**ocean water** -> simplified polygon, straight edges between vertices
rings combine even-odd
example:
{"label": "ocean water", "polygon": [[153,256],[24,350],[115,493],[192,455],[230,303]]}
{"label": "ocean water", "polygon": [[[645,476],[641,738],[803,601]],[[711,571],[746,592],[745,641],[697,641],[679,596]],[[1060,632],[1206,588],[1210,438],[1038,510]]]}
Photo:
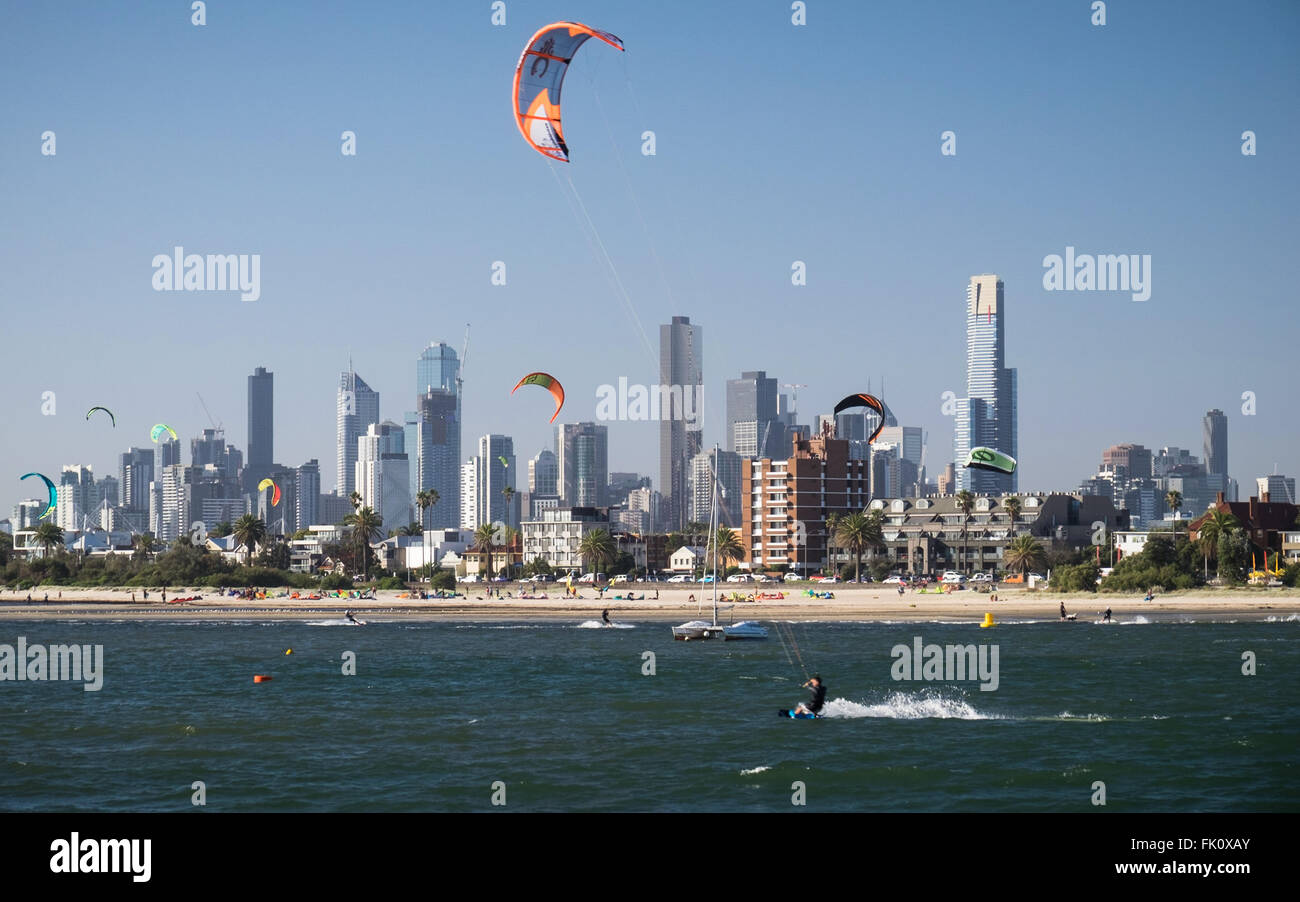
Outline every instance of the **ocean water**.
{"label": "ocean water", "polygon": [[[344,627],[339,621],[115,622],[4,623],[0,642],[100,644],[105,648],[103,690],[85,693],[79,683],[0,682],[0,811],[192,811],[193,782],[204,782],[207,811],[1089,811],[1100,780],[1109,811],[1296,811],[1300,800],[1300,622],[1006,623],[990,631],[953,623],[789,624],[789,642],[673,642],[667,623],[638,623],[605,630],[591,621],[551,624],[384,622],[372,617],[366,628]],[[981,691],[977,681],[896,681],[890,649],[919,637],[927,644],[996,644],[999,682],[997,691]],[[803,699],[801,661],[829,684],[827,717],[815,721],[780,719],[775,711]],[[1242,675],[1242,653],[1254,652],[1258,675]],[[343,657],[355,654],[356,675],[343,675]],[[645,652],[653,652],[654,675],[644,675]]]}

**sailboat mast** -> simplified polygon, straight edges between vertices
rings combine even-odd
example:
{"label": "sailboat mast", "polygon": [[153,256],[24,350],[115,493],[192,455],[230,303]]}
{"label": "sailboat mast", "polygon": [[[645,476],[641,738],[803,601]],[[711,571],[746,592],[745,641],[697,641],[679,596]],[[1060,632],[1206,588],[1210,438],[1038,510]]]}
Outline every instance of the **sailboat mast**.
{"label": "sailboat mast", "polygon": [[711,476],[711,511],[710,532],[714,547],[713,558],[713,584],[712,588],[713,614],[712,626],[717,627],[717,559],[718,555],[717,536],[718,532],[717,517],[718,478],[717,472],[719,445],[715,442],[715,451]]}

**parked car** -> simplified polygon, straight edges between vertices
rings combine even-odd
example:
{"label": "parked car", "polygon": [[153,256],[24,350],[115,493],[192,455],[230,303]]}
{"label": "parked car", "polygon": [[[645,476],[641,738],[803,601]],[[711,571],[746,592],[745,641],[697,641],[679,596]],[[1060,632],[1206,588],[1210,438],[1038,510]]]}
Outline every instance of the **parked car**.
{"label": "parked car", "polygon": [[466,583],[476,583],[480,581],[480,577],[476,574],[471,574],[458,578],[457,582]]}
{"label": "parked car", "polygon": [[762,574],[758,574],[753,577],[753,581],[757,583],[766,583],[775,582],[772,578]]}
{"label": "parked car", "polygon": [[619,574],[613,578],[612,583],[629,583],[629,578],[628,574]]}
{"label": "parked car", "polygon": [[945,573],[941,580],[942,583],[960,585],[964,584],[967,580],[967,579],[963,574],[948,572],[950,573]]}
{"label": "parked car", "polygon": [[902,575],[894,574],[883,580],[882,584],[889,585],[905,584],[906,580]]}
{"label": "parked car", "polygon": [[684,583],[690,581],[690,576],[686,574],[678,574],[667,579],[667,583]]}
{"label": "parked car", "polygon": [[799,574],[792,572],[788,572],[783,576],[783,581],[790,582],[798,581],[803,578]]}
{"label": "parked car", "polygon": [[993,578],[992,574],[986,571],[982,571],[974,574],[970,577],[970,581],[974,582],[989,583],[993,583]]}
{"label": "parked car", "polygon": [[754,581],[754,577],[748,574],[736,574],[726,578],[726,582],[731,583],[739,583],[752,582]]}

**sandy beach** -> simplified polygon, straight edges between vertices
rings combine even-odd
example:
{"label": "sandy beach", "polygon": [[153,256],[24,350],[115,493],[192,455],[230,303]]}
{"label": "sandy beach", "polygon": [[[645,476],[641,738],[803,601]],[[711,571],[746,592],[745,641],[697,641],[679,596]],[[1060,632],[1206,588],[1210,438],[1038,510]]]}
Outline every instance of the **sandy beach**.
{"label": "sandy beach", "polygon": [[[581,598],[564,598],[562,590],[546,592],[547,598],[518,599],[519,586],[503,587],[517,597],[487,598],[482,588],[471,588],[467,596],[449,599],[400,599],[397,591],[379,591],[376,599],[323,598],[314,600],[275,597],[250,601],[216,595],[212,589],[178,587],[167,590],[170,599],[201,595],[201,600],[163,604],[158,591],[152,589],[147,603],[136,588],[136,603],[131,602],[132,589],[54,589],[44,603],[45,588],[31,592],[33,602],[26,602],[27,591],[0,591],[0,619],[31,621],[81,619],[250,619],[273,620],[317,617],[350,609],[374,619],[477,620],[582,620],[596,618],[607,607],[613,620],[679,621],[711,615],[712,592],[707,588],[660,587],[657,601],[653,585],[644,601],[640,584],[632,589],[638,600],[615,598],[628,593],[623,589],[606,592],[603,599],[590,587],[581,590]],[[1021,589],[999,589],[997,602],[984,593],[966,590],[945,594],[899,593],[890,586],[832,586],[834,599],[809,598],[802,589],[785,590],[785,598],[732,602],[729,591],[719,587],[719,620],[887,621],[902,620],[981,621],[987,611],[997,620],[1058,620],[1060,603],[1081,619],[1096,619],[1108,605],[1117,619],[1216,621],[1300,617],[1300,590],[1251,588],[1207,590],[1167,594],[1145,603],[1140,595],[1059,593]]]}

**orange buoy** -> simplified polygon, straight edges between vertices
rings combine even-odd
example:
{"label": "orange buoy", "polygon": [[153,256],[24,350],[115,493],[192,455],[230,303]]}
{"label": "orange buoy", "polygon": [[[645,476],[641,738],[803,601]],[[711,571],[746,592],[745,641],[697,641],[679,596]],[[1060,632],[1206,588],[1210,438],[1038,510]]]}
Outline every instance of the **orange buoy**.
{"label": "orange buoy", "polygon": [[269,675],[261,674],[255,674],[253,679],[255,683],[259,683],[269,681],[273,678]]}

